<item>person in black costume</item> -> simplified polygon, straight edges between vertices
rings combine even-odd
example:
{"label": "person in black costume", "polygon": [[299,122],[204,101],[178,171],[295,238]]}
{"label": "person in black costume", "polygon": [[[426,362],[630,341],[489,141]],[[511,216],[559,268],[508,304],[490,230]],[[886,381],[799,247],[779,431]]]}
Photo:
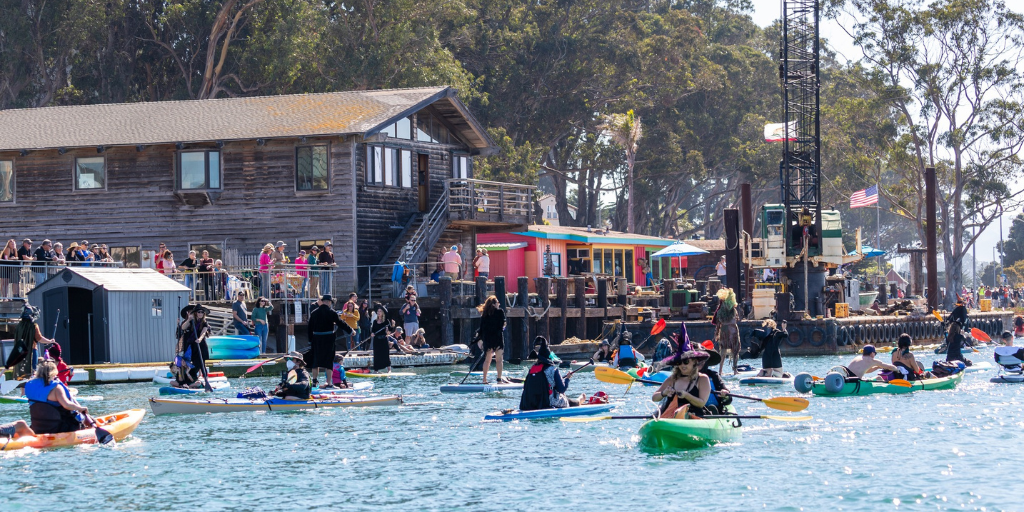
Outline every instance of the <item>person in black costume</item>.
{"label": "person in black costume", "polygon": [[311,393],[310,376],[305,367],[305,356],[297,351],[292,351],[285,356],[286,364],[286,370],[282,375],[282,380],[272,394],[276,396],[287,399],[304,400],[309,400]]}
{"label": "person in black costume", "polygon": [[199,387],[199,376],[204,366],[205,361],[210,357],[209,348],[207,341],[210,331],[206,319],[209,310],[201,305],[190,305],[183,308],[181,315],[187,319],[179,327],[180,333],[178,354],[189,364],[187,370],[183,365],[178,373],[177,384],[181,387]]}
{"label": "person in black costume", "polygon": [[481,340],[481,348],[485,354],[483,366],[483,383],[488,384],[487,377],[492,357],[496,360],[498,383],[508,383],[509,381],[503,377],[503,359],[504,339],[503,334],[506,323],[505,313],[499,308],[497,296],[491,295],[477,308],[481,315],[479,330],[479,336]]}
{"label": "person in black costume", "polygon": [[786,376],[783,370],[782,365],[781,352],[780,348],[783,341],[788,338],[788,333],[786,330],[786,322],[783,320],[781,329],[777,328],[776,321],[768,319],[763,322],[763,330],[767,332],[764,336],[760,348],[760,352],[762,360],[762,368],[758,373],[758,377],[777,377],[781,378]]}
{"label": "person in black costume", "polygon": [[378,372],[385,369],[389,374],[391,370],[390,350],[391,344],[388,338],[394,334],[394,322],[387,319],[387,309],[382,303],[374,303],[374,318],[370,325],[370,331],[372,339],[373,361],[373,371]]}
{"label": "person in black costume", "polygon": [[326,294],[319,299],[318,306],[310,314],[307,326],[307,333],[311,349],[304,357],[304,363],[312,369],[313,387],[318,386],[318,376],[320,368],[324,369],[326,380],[325,389],[333,388],[331,378],[335,356],[336,327],[346,334],[353,334],[353,330],[340,316],[339,312],[333,309],[333,296]]}

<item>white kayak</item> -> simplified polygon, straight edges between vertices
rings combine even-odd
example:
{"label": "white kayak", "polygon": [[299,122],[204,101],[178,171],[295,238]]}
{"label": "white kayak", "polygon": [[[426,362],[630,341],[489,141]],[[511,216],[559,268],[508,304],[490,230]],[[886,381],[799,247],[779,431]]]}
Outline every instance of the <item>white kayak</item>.
{"label": "white kayak", "polygon": [[354,396],[304,400],[289,400],[278,398],[265,399],[211,398],[197,400],[189,399],[172,399],[150,398],[150,405],[154,414],[193,414],[250,411],[260,411],[279,412],[314,409],[347,407],[388,406],[400,405],[403,397],[396,395],[374,397],[360,397]]}
{"label": "white kayak", "polygon": [[596,367],[610,367],[610,364],[606,362],[597,362],[588,365],[589,361],[576,361],[574,360],[570,362],[570,367],[572,371],[577,372],[577,371],[582,373],[589,372],[594,372]]}
{"label": "white kayak", "polygon": [[791,374],[787,377],[770,377],[756,376],[756,372],[754,376],[744,377],[738,380],[739,385],[746,386],[772,386],[793,384],[794,378]]}
{"label": "white kayak", "polygon": [[501,384],[493,383],[491,384],[471,383],[465,384],[450,384],[439,387],[442,393],[486,393],[499,392],[513,390],[520,390],[524,387],[522,383],[515,383]]}
{"label": "white kayak", "polygon": [[551,419],[564,417],[594,415],[610,411],[615,405],[606,403],[607,404],[592,404],[561,408],[553,408],[529,411],[511,410],[497,412],[489,414],[484,417],[484,421],[501,421],[530,420]]}
{"label": "white kayak", "polygon": [[996,366],[990,362],[983,361],[974,363],[972,365],[965,368],[965,373],[970,373],[986,371],[993,369]]}
{"label": "white kayak", "polygon": [[371,381],[360,381],[362,382],[349,383],[350,387],[348,388],[336,388],[332,389],[312,388],[311,394],[324,395],[343,394],[364,391],[369,391],[373,389],[375,385],[375,383]]}

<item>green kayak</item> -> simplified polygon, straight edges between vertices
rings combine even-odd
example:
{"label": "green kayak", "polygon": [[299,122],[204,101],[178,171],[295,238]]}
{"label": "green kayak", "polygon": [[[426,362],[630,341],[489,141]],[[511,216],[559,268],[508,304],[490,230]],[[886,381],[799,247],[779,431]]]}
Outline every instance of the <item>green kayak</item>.
{"label": "green kayak", "polygon": [[882,381],[862,380],[858,382],[846,382],[839,392],[832,392],[826,389],[826,384],[822,381],[814,382],[811,392],[819,396],[849,396],[879,394],[904,394],[922,390],[942,390],[955,388],[962,380],[964,376],[964,371],[952,376],[916,381],[912,381],[910,387],[906,387],[890,384]]}
{"label": "green kayak", "polygon": [[[640,430],[641,444],[644,448],[660,451],[683,450],[707,447],[722,443],[740,441],[742,430],[738,420],[725,419],[657,419],[645,422]],[[735,414],[735,409],[731,406],[727,406],[726,411],[731,414]]]}

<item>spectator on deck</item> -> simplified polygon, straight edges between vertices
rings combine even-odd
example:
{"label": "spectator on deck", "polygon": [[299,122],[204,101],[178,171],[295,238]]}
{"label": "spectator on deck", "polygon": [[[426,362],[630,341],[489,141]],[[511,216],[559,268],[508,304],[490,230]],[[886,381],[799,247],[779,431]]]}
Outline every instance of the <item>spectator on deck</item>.
{"label": "spectator on deck", "polygon": [[458,252],[458,246],[451,246],[450,251],[446,253],[442,256],[442,261],[444,265],[445,275],[454,280],[458,279],[462,263],[462,259]]}
{"label": "spectator on deck", "polygon": [[259,257],[260,294],[261,296],[270,297],[270,277],[269,270],[273,260],[272,254],[274,250],[273,244],[267,243],[263,248]]}
{"label": "spectator on deck", "polygon": [[52,264],[54,257],[54,253],[52,249],[52,242],[48,239],[44,239],[40,247],[34,252],[34,261],[32,264],[32,269],[35,279],[35,285],[37,286],[45,281],[47,276],[47,267]]}
{"label": "spectator on deck", "polygon": [[321,274],[320,285],[322,294],[332,294],[333,269],[336,265],[333,253],[333,245],[331,241],[327,241],[324,245],[324,249],[317,255],[318,263],[318,267],[324,272]]}

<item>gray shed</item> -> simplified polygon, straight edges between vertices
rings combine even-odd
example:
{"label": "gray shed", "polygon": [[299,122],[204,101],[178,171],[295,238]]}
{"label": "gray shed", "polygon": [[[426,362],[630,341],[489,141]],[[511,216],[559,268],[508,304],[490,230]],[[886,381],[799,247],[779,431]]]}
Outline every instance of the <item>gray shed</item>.
{"label": "gray shed", "polygon": [[28,293],[29,303],[41,307],[40,328],[44,336],[53,336],[56,322],[56,338],[63,350],[63,359],[70,364],[85,364],[106,362],[121,363],[140,363],[169,361],[173,359],[176,340],[174,336],[179,309],[188,303],[189,293],[185,286],[151,269],[125,268],[69,267],[51,277]]}

